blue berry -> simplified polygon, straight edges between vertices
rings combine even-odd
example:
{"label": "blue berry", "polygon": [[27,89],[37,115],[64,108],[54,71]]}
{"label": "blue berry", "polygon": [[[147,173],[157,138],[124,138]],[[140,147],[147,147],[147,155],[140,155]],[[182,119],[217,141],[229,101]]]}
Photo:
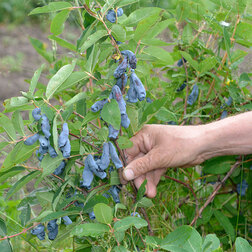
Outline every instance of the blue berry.
{"label": "blue berry", "polygon": [[110,10],[109,10],[106,16],[106,17],[109,22],[114,23],[116,22],[116,14],[114,10],[112,9]]}
{"label": "blue berry", "polygon": [[138,101],[137,97],[137,93],[136,92],[134,83],[130,82],[130,87],[127,93],[126,98],[128,102],[132,103],[136,103]]}
{"label": "blue berry", "polygon": [[129,127],[130,123],[130,119],[129,119],[127,114],[123,114],[122,116],[121,114],[121,123],[122,127],[127,128]]}
{"label": "blue berry", "polygon": [[50,156],[50,157],[54,158],[58,156],[54,148],[53,148],[50,144],[48,148],[48,152]]}
{"label": "blue berry", "polygon": [[123,78],[121,75],[121,77],[117,79],[116,85],[122,90],[126,85],[127,83],[128,77],[126,73],[125,72]]}
{"label": "blue berry", "polygon": [[50,221],[49,221],[47,225],[47,228],[49,232],[48,233],[48,237],[50,240],[54,240],[56,237],[58,233],[58,224],[56,223],[57,221],[57,219],[55,219]]}
{"label": "blue berry", "polygon": [[111,92],[113,99],[115,99],[117,101],[120,111],[121,115],[124,114],[126,114],[126,104],[123,98],[120,88],[116,85],[114,85]]}
{"label": "blue berry", "polygon": [[104,99],[99,101],[98,101],[94,103],[91,107],[91,111],[93,112],[97,112],[101,110],[103,107],[108,101],[108,99]]}
{"label": "blue berry", "polygon": [[136,217],[142,218],[141,217],[141,215],[137,212],[133,212],[132,211],[131,216]]}
{"label": "blue berry", "polygon": [[87,163],[90,170],[91,171],[97,176],[102,179],[106,178],[107,174],[102,170],[100,170],[92,155],[90,154],[86,157],[85,161],[87,161],[84,163]]}
{"label": "blue berry", "polygon": [[114,146],[110,141],[109,144],[109,150],[111,158],[112,161],[117,169],[122,168],[123,166],[123,165],[120,159],[119,159],[118,155]]}
{"label": "blue berry", "polygon": [[139,100],[140,101],[144,100],[146,97],[146,92],[144,87],[141,81],[137,76],[135,73],[136,72],[132,72],[131,76],[130,77],[130,81],[135,84],[134,85],[137,95],[137,97]]}
{"label": "blue berry", "polygon": [[108,191],[111,195],[115,203],[120,203],[119,192],[116,185],[113,185],[113,187],[112,185]]}
{"label": "blue berry", "polygon": [[187,104],[189,105],[193,105],[196,101],[198,97],[199,91],[197,84],[194,84],[192,90],[192,91],[188,97]]}
{"label": "blue berry", "polygon": [[113,140],[117,139],[119,132],[119,130],[114,129],[112,125],[109,125],[108,129],[109,127],[109,136],[108,137]]}
{"label": "blue berry", "polygon": [[61,148],[65,146],[68,140],[69,134],[68,124],[66,123],[64,123],[62,127],[62,130],[59,136],[58,140],[58,144],[59,148]]}
{"label": "blue berry", "polygon": [[178,124],[174,121],[168,121],[167,124],[170,125],[176,125]]}
{"label": "blue berry", "polygon": [[33,136],[31,136],[24,141],[24,144],[27,145],[32,145],[38,140],[39,140],[40,135],[38,133],[34,134]]}
{"label": "blue berry", "polygon": [[41,127],[41,129],[47,139],[49,139],[50,135],[51,137],[50,128],[50,124],[48,119],[46,115],[44,113],[42,116]]}
{"label": "blue berry", "polygon": [[70,157],[71,147],[70,141],[71,140],[67,139],[66,144],[62,147],[61,148],[62,154],[63,152],[63,157],[65,158],[69,158]]}
{"label": "blue berry", "polygon": [[39,137],[40,146],[44,149],[47,149],[47,151],[50,144],[49,140],[45,137],[41,135]]}
{"label": "blue berry", "polygon": [[103,151],[99,164],[99,168],[102,170],[106,170],[108,167],[110,163],[109,149],[109,145],[106,141],[103,145]]}
{"label": "blue berry", "polygon": [[61,161],[60,165],[57,167],[53,173],[54,174],[58,176],[61,175],[64,171],[66,164],[64,160],[62,161]]}
{"label": "blue berry", "polygon": [[123,60],[116,69],[114,73],[114,77],[116,78],[120,78],[123,74],[125,74],[128,64],[127,56],[126,58],[125,56]]}
{"label": "blue berry", "polygon": [[175,90],[178,92],[179,92],[183,91],[186,86],[186,82],[184,82],[180,87]]}
{"label": "blue berry", "polygon": [[93,211],[89,213],[89,217],[92,221],[93,220],[96,218],[94,212]]}
{"label": "blue berry", "polygon": [[244,180],[242,180],[242,184],[238,183],[240,184],[237,184],[237,188],[236,188],[239,195],[244,196],[245,196],[247,188],[248,188],[248,183]]}
{"label": "blue berry", "polygon": [[39,121],[41,117],[41,109],[40,108],[36,108],[32,111],[32,115],[35,121]]}
{"label": "blue berry", "polygon": [[132,51],[128,50],[123,50],[125,51],[121,51],[121,54],[127,57],[128,59],[129,64],[132,69],[135,69],[136,68],[137,60],[135,55]]}
{"label": "blue berry", "polygon": [[187,61],[187,60],[183,58],[183,60],[181,58],[177,63],[178,68],[179,67],[183,66],[183,61],[184,59],[185,64]]}
{"label": "blue berry", "polygon": [[231,106],[232,102],[233,102],[232,97],[229,97],[227,101],[224,103],[228,106]]}
{"label": "blue berry", "polygon": [[72,220],[67,216],[64,216],[63,219],[65,225],[69,225],[72,224]]}
{"label": "blue berry", "polygon": [[228,112],[225,110],[224,110],[221,115],[221,118],[219,119],[223,119],[227,117],[228,116]]}
{"label": "blue berry", "polygon": [[91,171],[89,167],[88,161],[89,160],[85,159],[84,164],[85,164],[84,169],[82,175],[83,180],[81,184],[81,186],[87,188],[85,189],[89,189],[93,180],[94,176],[92,171]]}
{"label": "blue berry", "polygon": [[146,99],[147,104],[148,103],[152,103],[153,102],[148,96]]}
{"label": "blue berry", "polygon": [[36,235],[39,240],[44,240],[45,238],[45,229],[44,225],[40,224],[39,225],[31,230],[31,234]]}
{"label": "blue berry", "polygon": [[123,9],[122,8],[118,8],[117,11],[117,16],[119,17],[123,15]]}
{"label": "blue berry", "polygon": [[42,161],[43,158],[46,153],[48,152],[48,148],[42,148],[41,144],[39,148],[36,152],[36,156],[37,155],[39,161]]}

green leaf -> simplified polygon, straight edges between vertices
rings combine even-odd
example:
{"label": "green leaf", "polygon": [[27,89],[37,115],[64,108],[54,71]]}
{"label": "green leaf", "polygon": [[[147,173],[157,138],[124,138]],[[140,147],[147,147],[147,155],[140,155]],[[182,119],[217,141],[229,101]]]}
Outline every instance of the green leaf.
{"label": "green leaf", "polygon": [[5,199],[7,200],[8,199],[15,193],[23,187],[29,182],[41,173],[40,171],[34,171],[32,172],[31,172],[25,176],[23,177],[14,184],[10,189],[6,195]]}
{"label": "green leaf", "polygon": [[158,120],[160,120],[164,122],[173,121],[177,122],[177,118],[175,114],[171,111],[170,111],[164,107],[162,107],[155,116]]}
{"label": "green leaf", "polygon": [[47,52],[46,49],[45,45],[40,41],[34,38],[31,37],[29,38],[32,45],[37,52],[39,54],[43,57],[50,63],[54,62],[53,61],[53,54],[51,52]]}
{"label": "green leaf", "polygon": [[117,7],[120,8],[118,7],[123,7],[137,2],[140,0],[120,0],[118,4],[117,2]]}
{"label": "green leaf", "polygon": [[87,74],[84,72],[74,72],[70,74],[70,75],[62,84],[58,89],[56,92],[60,92],[69,88],[70,88],[76,84],[84,80],[89,78],[88,74]]}
{"label": "green leaf", "polygon": [[15,107],[21,107],[21,106],[29,104],[28,99],[22,96],[18,96],[20,97],[12,97],[10,100],[10,106]]}
{"label": "green leaf", "polygon": [[208,160],[204,162],[204,166],[203,169],[204,173],[215,174],[223,174],[230,170],[231,165],[234,163],[234,157],[228,156],[224,156],[220,157],[216,157]]}
{"label": "green leaf", "polygon": [[199,252],[203,251],[201,249],[202,243],[202,239],[199,233],[193,227],[189,226],[181,226],[174,231],[170,233],[162,240],[160,249],[161,248],[168,251],[175,252],[184,251],[188,252],[190,251]]}
{"label": "green leaf", "polygon": [[148,207],[153,207],[154,205],[151,199],[144,197],[142,198],[136,203],[137,207],[146,207],[150,208]]}
{"label": "green leaf", "polygon": [[39,14],[43,13],[47,13],[59,11],[64,9],[68,9],[73,6],[71,4],[67,2],[62,2],[64,1],[60,2],[61,1],[57,2],[52,2],[45,6],[36,8],[31,11],[28,15]]}
{"label": "green leaf", "polygon": [[94,210],[93,210],[96,217],[96,220],[101,223],[107,224],[111,224],[113,218],[112,209],[107,205],[103,203],[99,203],[94,206]]}
{"label": "green leaf", "polygon": [[[11,245],[9,241],[9,239],[7,239],[0,242],[0,251],[3,252],[12,252],[12,248]],[[0,219],[0,236],[3,237],[7,235],[7,234],[6,221],[1,218]]]}
{"label": "green leaf", "polygon": [[205,237],[202,247],[202,251],[205,252],[211,252],[215,250],[220,248],[220,241],[215,234],[209,234]]}
{"label": "green leaf", "polygon": [[227,234],[230,235],[231,240],[234,241],[235,239],[235,232],[234,228],[229,219],[229,218],[224,215],[221,211],[215,210],[214,209],[214,214],[219,223],[224,229]]}
{"label": "green leaf", "polygon": [[64,65],[66,66],[61,67],[58,71],[49,81],[48,86],[47,84],[46,95],[47,99],[49,100],[53,95],[56,91],[70,75],[73,71],[75,67],[76,61],[74,60],[72,64]]}
{"label": "green leaf", "polygon": [[93,209],[96,204],[101,203],[108,204],[108,200],[104,197],[101,195],[95,195],[86,202],[85,201],[85,206],[83,208],[83,212],[86,213],[91,213],[89,212],[93,211]]}
{"label": "green leaf", "polygon": [[41,207],[46,207],[51,208],[52,203],[54,195],[54,192],[50,191],[44,191],[46,192],[41,191],[43,192],[38,192],[36,193],[36,197]]}
{"label": "green leaf", "polygon": [[111,29],[112,34],[116,39],[117,41],[124,42],[126,39],[126,32],[123,26],[122,26],[118,24],[114,24]]}
{"label": "green leaf", "polygon": [[207,72],[213,68],[214,68],[217,63],[217,61],[215,57],[210,57],[208,58],[207,58],[200,63],[199,65],[200,73],[202,74],[206,72]]}
{"label": "green leaf", "polygon": [[243,88],[249,85],[252,85],[252,82],[247,73],[243,73],[240,75],[239,82],[239,87],[242,88]]}
{"label": "green leaf", "polygon": [[240,237],[237,237],[235,242],[235,246],[236,252],[250,252],[252,251],[252,247],[248,242],[248,241]]}
{"label": "green leaf", "polygon": [[19,142],[19,144],[18,142],[10,153],[9,151],[9,153],[4,161],[4,162],[1,168],[1,172],[7,171],[8,170],[14,166],[21,163],[29,158],[32,154],[37,148],[37,144],[36,144],[29,146],[25,145],[23,142]]}
{"label": "green leaf", "polygon": [[120,180],[119,175],[117,170],[115,170],[111,172],[110,175],[110,185],[119,185],[120,184]]}
{"label": "green leaf", "polygon": [[83,52],[91,46],[95,44],[97,41],[103,37],[108,35],[106,30],[99,30],[97,31],[88,37],[83,44],[80,49],[80,52]]}
{"label": "green leaf", "polygon": [[72,51],[76,52],[76,46],[73,44],[61,38],[54,35],[49,35],[48,38],[57,42],[57,44]]}
{"label": "green leaf", "polygon": [[33,94],[36,88],[38,81],[40,77],[41,73],[43,70],[45,66],[45,64],[42,64],[34,73],[33,77],[32,77],[29,89],[29,91],[32,95]]}
{"label": "green leaf", "polygon": [[189,44],[192,39],[193,39],[192,28],[190,24],[188,24],[184,27],[182,37],[183,43],[188,44]]}
{"label": "green leaf", "polygon": [[1,172],[0,175],[0,183],[1,183],[9,178],[13,177],[18,174],[26,170],[24,167],[20,166],[15,166],[17,167],[14,167],[5,172]]}
{"label": "green leaf", "polygon": [[198,61],[193,60],[191,56],[191,55],[186,52],[182,51],[180,51],[181,55],[185,58],[194,69],[199,72],[200,70],[199,71],[199,66],[197,62]]}
{"label": "green leaf", "polygon": [[65,188],[68,184],[68,182],[67,180],[64,184],[57,189],[54,195],[52,203],[52,208],[55,212],[56,210],[57,205],[59,202],[60,198],[63,193]]}
{"label": "green leaf", "polygon": [[24,125],[22,117],[20,111],[15,111],[12,115],[12,116],[11,120],[15,130],[17,132],[22,136],[25,136],[24,127]]}
{"label": "green leaf", "polygon": [[115,252],[129,252],[129,250],[124,247],[120,245],[121,246],[118,246],[114,247],[112,251]]}
{"label": "green leaf", "polygon": [[163,49],[159,47],[153,46],[151,46],[144,49],[143,52],[144,53],[151,56],[156,58],[156,59],[160,61],[158,62],[159,64],[168,65],[172,65],[174,64],[174,60],[170,53]]}
{"label": "green leaf", "polygon": [[58,146],[58,136],[57,123],[57,119],[59,115],[57,112],[53,120],[52,131],[53,138],[53,142],[54,148],[57,154],[61,153],[60,152]]}
{"label": "green leaf", "polygon": [[65,103],[66,108],[67,107],[70,106],[75,103],[76,103],[81,100],[86,98],[87,96],[85,92],[80,92],[82,93],[79,93]]}
{"label": "green leaf", "polygon": [[86,224],[81,224],[77,226],[72,230],[71,234],[74,235],[81,237],[84,236],[98,237],[104,235],[104,234],[109,232],[110,231],[109,227],[105,224],[97,223],[84,223]]}
{"label": "green leaf", "polygon": [[10,139],[14,141],[16,138],[16,132],[14,126],[11,121],[7,116],[2,113],[0,113],[0,126],[3,127],[3,128],[7,134],[10,138]]}
{"label": "green leaf", "polygon": [[51,23],[50,31],[56,36],[61,34],[63,32],[64,28],[64,24],[67,19],[69,16],[70,11],[68,8],[67,10],[63,10],[57,14],[56,15],[53,19]]}
{"label": "green leaf", "polygon": [[87,114],[83,120],[82,125],[83,126],[90,122],[90,121],[94,121],[92,120],[99,118],[100,112],[98,112],[94,113],[90,111],[88,114],[87,112]]}
{"label": "green leaf", "polygon": [[27,204],[27,206],[23,208],[20,215],[19,216],[19,217],[21,221],[21,225],[24,226],[25,226],[30,219],[31,215],[31,208],[29,204]]}
{"label": "green leaf", "polygon": [[141,200],[145,194],[146,190],[146,188],[147,180],[145,179],[139,188],[137,193],[136,200],[137,201]]}
{"label": "green leaf", "polygon": [[42,177],[44,177],[54,172],[55,170],[59,165],[64,158],[63,157],[61,153],[62,152],[60,152],[57,157],[53,158],[48,154],[46,154],[42,160],[41,165],[41,166],[43,170]]}
{"label": "green leaf", "polygon": [[118,144],[121,149],[125,149],[130,148],[134,145],[133,144],[127,137],[123,136],[119,136],[118,140],[117,141]]}
{"label": "green leaf", "polygon": [[138,229],[139,229],[148,225],[148,224],[144,219],[137,217],[129,216],[120,220],[115,223],[114,228],[115,232],[124,232],[129,228],[132,226],[134,226]]}
{"label": "green leaf", "polygon": [[97,63],[99,59],[100,53],[101,51],[99,47],[95,45],[92,46],[92,51],[88,58],[86,65],[86,69],[88,73],[89,71],[91,74],[94,70]]}
{"label": "green leaf", "polygon": [[[0,150],[1,150],[6,147],[6,146],[10,144],[9,142],[2,142],[4,141],[0,142]],[[0,172],[1,172],[1,171],[0,170]]]}
{"label": "green leaf", "polygon": [[107,122],[107,123],[112,125],[116,130],[120,130],[121,118],[120,110],[118,104],[115,99],[111,99],[111,101],[110,102],[105,104],[102,109],[101,114],[102,119]]}
{"label": "green leaf", "polygon": [[148,37],[149,30],[160,20],[162,12],[161,9],[157,12],[156,12],[152,15],[146,18],[139,22],[137,26],[135,31],[134,36],[135,41],[138,41],[143,39],[147,34]]}

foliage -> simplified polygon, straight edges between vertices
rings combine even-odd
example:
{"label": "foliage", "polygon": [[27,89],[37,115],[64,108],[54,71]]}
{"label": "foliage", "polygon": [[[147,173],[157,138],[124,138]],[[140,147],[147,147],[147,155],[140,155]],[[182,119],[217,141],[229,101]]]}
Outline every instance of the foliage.
{"label": "foliage", "polygon": [[[252,193],[251,182],[251,156],[246,156],[237,162],[237,156],[220,157],[206,161],[202,166],[174,170],[170,169],[168,179],[163,178],[158,187],[158,195],[152,200],[144,197],[145,185],[141,186],[137,193],[130,184],[124,186],[119,195],[121,169],[111,163],[104,180],[95,175],[90,188],[81,188],[84,163],[92,171],[92,164],[101,157],[103,142],[108,142],[109,124],[118,130],[121,122],[120,113],[122,108],[112,99],[108,99],[101,112],[93,112],[90,108],[96,102],[108,98],[116,81],[113,74],[121,60],[121,51],[128,50],[136,53],[137,65],[134,73],[138,76],[146,89],[147,99],[133,103],[127,102],[127,114],[131,122],[129,128],[121,128],[121,134],[118,139],[113,141],[123,162],[122,150],[132,145],[129,139],[146,123],[179,124],[195,125],[223,118],[223,110],[229,115],[252,109],[250,73],[239,73],[239,66],[247,54],[245,49],[252,46],[252,29],[251,16],[248,12],[248,1],[222,0],[179,0],[165,1],[109,0],[87,1],[78,6],[78,1],[56,2],[34,9],[30,14],[54,13],[48,38],[52,41],[52,50],[45,48],[42,42],[35,38],[30,38],[31,43],[40,56],[48,63],[39,67],[29,82],[29,90],[4,102],[5,110],[0,114],[1,150],[6,156],[0,171],[1,192],[0,245],[1,251],[33,250],[90,251],[227,251],[234,248],[238,251],[251,251],[251,211],[249,205]],[[63,39],[64,25],[70,12],[77,16],[82,29],[79,39],[73,44]],[[47,139],[46,148],[53,147],[59,156],[53,157],[47,154],[38,161],[35,154],[39,147],[38,142],[28,145],[23,143],[37,132],[44,137],[40,141]],[[124,14],[111,24],[105,17],[110,9],[123,8]],[[70,139],[71,155],[66,157],[62,149]],[[41,73],[47,73],[49,80],[47,85],[39,83]],[[31,234],[37,232],[35,227],[41,223],[41,240]],[[67,49],[70,53],[57,55],[57,46]],[[63,173],[55,174],[55,169],[64,161]],[[67,216],[71,218],[70,226],[60,222]],[[129,88],[130,79],[122,91],[124,98]],[[169,33],[171,43],[164,39],[164,32]],[[214,198],[212,194],[220,184],[221,189]],[[40,112],[31,114],[35,107],[41,109],[44,119]],[[212,199],[211,203],[202,208],[207,199]],[[61,130],[66,122],[70,133],[65,129]],[[201,219],[197,214],[200,207],[202,211]],[[180,89],[181,84],[186,84],[186,88]],[[21,245],[20,240],[25,241],[27,245]],[[63,139],[64,144],[58,144]]]}

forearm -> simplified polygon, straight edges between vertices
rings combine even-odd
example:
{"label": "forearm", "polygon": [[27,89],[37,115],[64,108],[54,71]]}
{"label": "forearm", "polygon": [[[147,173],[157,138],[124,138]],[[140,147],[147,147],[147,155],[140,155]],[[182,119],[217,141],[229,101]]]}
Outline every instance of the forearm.
{"label": "forearm", "polygon": [[204,160],[217,156],[230,155],[241,155],[252,154],[252,112],[247,112],[239,115],[234,116],[215,122],[202,126],[202,155]]}

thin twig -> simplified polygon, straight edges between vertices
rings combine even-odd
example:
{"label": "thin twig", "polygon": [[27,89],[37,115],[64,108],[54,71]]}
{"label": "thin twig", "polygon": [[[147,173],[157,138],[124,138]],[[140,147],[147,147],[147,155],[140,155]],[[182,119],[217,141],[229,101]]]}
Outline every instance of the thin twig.
{"label": "thin twig", "polygon": [[235,170],[236,168],[240,166],[241,162],[241,159],[234,164],[226,175],[216,187],[215,189],[204,204],[200,209],[198,213],[197,212],[193,220],[190,225],[192,225],[191,226],[195,224],[197,220],[201,215],[204,210],[208,205],[209,204],[213,201],[214,197],[216,196],[218,192],[224,184],[226,181],[231,175]]}

